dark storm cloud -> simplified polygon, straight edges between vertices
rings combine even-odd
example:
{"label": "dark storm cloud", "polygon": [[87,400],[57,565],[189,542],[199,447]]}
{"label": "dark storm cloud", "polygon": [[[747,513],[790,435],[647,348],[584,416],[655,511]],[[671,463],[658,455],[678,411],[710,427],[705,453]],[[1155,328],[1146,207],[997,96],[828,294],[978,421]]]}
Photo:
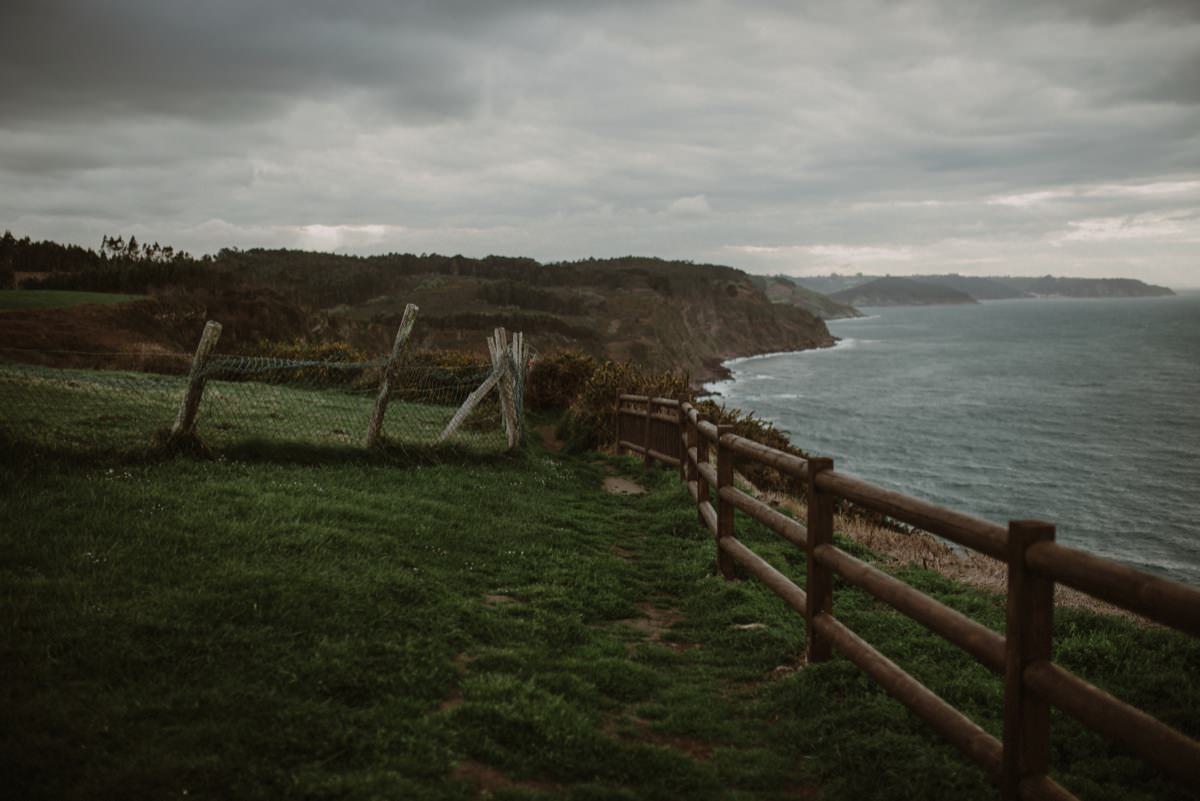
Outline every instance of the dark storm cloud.
{"label": "dark storm cloud", "polygon": [[24,3],[8,12],[0,36],[0,74],[9,90],[2,114],[9,120],[48,115],[115,115],[148,112],[198,117],[267,116],[299,97],[361,91],[378,92],[415,114],[447,115],[461,112],[478,101],[478,92],[465,68],[463,46],[452,31],[453,12],[440,17],[417,10],[406,12],[396,5],[363,3],[329,4],[212,2],[188,4],[153,2]]}
{"label": "dark storm cloud", "polygon": [[359,250],[397,249],[513,253],[548,258],[637,252],[729,262],[759,270],[986,266],[1000,259],[1010,271],[1091,271],[1182,270],[1195,259],[1200,233],[1186,211],[1200,206],[1200,10],[1196,2],[850,2],[843,4],[518,2],[79,2],[7,3],[0,31],[0,226],[93,244],[102,233],[131,232],[203,251],[227,245],[282,244]]}

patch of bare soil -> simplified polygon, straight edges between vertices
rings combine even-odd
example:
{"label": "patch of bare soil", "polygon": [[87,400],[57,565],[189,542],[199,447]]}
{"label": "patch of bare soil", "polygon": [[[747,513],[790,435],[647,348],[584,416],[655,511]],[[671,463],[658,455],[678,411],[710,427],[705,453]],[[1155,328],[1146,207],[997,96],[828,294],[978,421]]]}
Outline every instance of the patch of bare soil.
{"label": "patch of bare soil", "polygon": [[663,635],[684,617],[677,609],[658,607],[649,602],[642,602],[636,605],[641,617],[624,619],[616,622],[643,635],[647,642],[658,644],[676,651],[681,652],[700,647],[699,644],[665,640]]}
{"label": "patch of bare soil", "polygon": [[542,445],[547,451],[554,452],[558,452],[562,450],[565,445],[564,441],[560,439],[556,436],[556,427],[552,425],[537,426],[536,431]]}
{"label": "patch of bare soil", "polygon": [[624,560],[632,560],[635,556],[635,552],[617,545],[611,545],[609,549],[612,554],[618,558]]}
{"label": "patch of bare soil", "polygon": [[633,480],[620,476],[608,476],[604,478],[602,486],[605,491],[611,494],[620,495],[641,495],[646,493],[645,488]]}
{"label": "patch of bare soil", "polygon": [[[445,712],[453,709],[459,706],[463,703],[464,699],[460,686],[456,685],[451,691],[449,695],[438,705],[438,712]],[[476,658],[469,654],[463,652],[456,655],[453,662],[456,671],[460,677],[465,676],[469,664]]]}
{"label": "patch of bare soil", "polygon": [[560,790],[561,786],[550,782],[526,780],[520,781],[511,779],[498,770],[473,760],[463,759],[458,762],[452,773],[452,777],[470,782],[476,787],[476,798],[488,798],[497,791],[513,789],[523,789],[547,792]]}
{"label": "patch of bare soil", "polygon": [[714,744],[699,739],[666,734],[653,731],[651,721],[631,714],[606,719],[602,726],[602,731],[611,737],[644,742],[666,747],[679,751],[698,761],[705,761],[710,758],[714,749]]}

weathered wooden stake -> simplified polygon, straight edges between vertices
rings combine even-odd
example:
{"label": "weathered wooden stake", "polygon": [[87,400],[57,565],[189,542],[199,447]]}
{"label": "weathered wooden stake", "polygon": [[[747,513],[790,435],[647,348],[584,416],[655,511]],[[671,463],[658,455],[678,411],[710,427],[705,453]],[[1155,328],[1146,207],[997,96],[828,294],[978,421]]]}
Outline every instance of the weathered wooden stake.
{"label": "weathered wooden stake", "polygon": [[1027,569],[1025,558],[1026,550],[1035,543],[1055,540],[1055,526],[1039,521],[1010,521],[1008,535],[1008,571],[1005,682],[1002,777],[1001,783],[1002,797],[1007,801],[1019,798],[1019,785],[1023,779],[1047,774],[1050,761],[1050,722],[1049,705],[1029,691],[1024,682],[1024,671],[1031,662],[1051,659],[1054,582]]}
{"label": "weathered wooden stake", "polygon": [[727,580],[733,580],[736,576],[733,558],[720,547],[720,539],[733,536],[734,516],[734,506],[721,495],[722,488],[734,486],[734,453],[721,441],[725,435],[734,433],[731,425],[717,425],[717,432],[717,539],[718,543],[717,554],[717,565],[720,573]]}
{"label": "weathered wooden stake", "polygon": [[419,309],[412,303],[406,305],[388,361],[384,367],[379,390],[367,433],[365,443],[367,447],[374,447],[379,441],[392,388],[393,369],[399,358],[403,347],[412,332]]}
{"label": "weathered wooden stake", "polygon": [[517,441],[518,445],[524,445],[526,438],[524,414],[524,400],[526,377],[529,364],[529,349],[523,332],[515,332],[513,336],[513,346],[512,350],[514,385],[514,411],[517,433]]}
{"label": "weathered wooden stake", "polygon": [[811,664],[828,660],[832,656],[831,643],[819,634],[813,622],[818,614],[832,614],[832,577],[829,570],[814,558],[814,550],[822,544],[833,544],[833,498],[816,487],[816,479],[819,473],[833,469],[833,460],[826,458],[809,458],[808,463],[807,508],[807,586],[806,619],[807,661]]}
{"label": "weathered wooden stake", "polygon": [[499,378],[498,373],[492,372],[478,388],[471,393],[457,411],[438,438],[439,443],[444,441],[454,433],[478,403],[498,384]]}
{"label": "weathered wooden stake", "polygon": [[697,428],[688,415],[684,414],[681,409],[681,416],[686,434],[686,441],[684,451],[684,456],[682,463],[685,467],[685,480],[689,482],[694,481],[699,481],[697,466],[693,464],[688,455],[688,451],[692,448],[696,448],[699,453],[699,442],[700,438]]}
{"label": "weathered wooden stake", "polygon": [[207,321],[193,358],[187,387],[171,431],[172,439],[191,433],[202,397],[205,384],[204,368],[220,337],[222,326],[214,321]]}
{"label": "weathered wooden stake", "polygon": [[514,383],[512,357],[505,328],[495,328],[494,338],[489,340],[489,349],[491,353],[493,368],[498,374],[499,380],[497,385],[500,403],[501,415],[505,428],[509,450],[516,447],[519,436],[514,400]]}

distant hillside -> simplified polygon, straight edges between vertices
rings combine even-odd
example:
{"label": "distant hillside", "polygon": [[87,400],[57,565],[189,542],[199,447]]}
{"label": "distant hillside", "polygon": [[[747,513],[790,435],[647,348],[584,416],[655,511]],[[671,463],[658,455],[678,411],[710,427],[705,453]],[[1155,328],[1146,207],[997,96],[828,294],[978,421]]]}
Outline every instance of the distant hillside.
{"label": "distant hillside", "polygon": [[978,302],[973,298],[964,292],[935,284],[931,284],[907,278],[885,277],[831,295],[834,300],[856,306],[897,306],[969,304]]}
{"label": "distant hillside", "polygon": [[[287,250],[226,250],[207,258],[144,256],[130,249],[101,253],[9,238],[0,243],[5,267],[37,279],[25,281],[25,287],[148,294],[151,300],[87,312],[88,326],[78,325],[78,308],[0,314],[0,346],[88,350],[91,346],[81,332],[98,341],[176,349],[191,341],[206,317],[224,323],[221,348],[251,351],[260,339],[346,341],[372,354],[388,351],[405,303],[416,303],[421,310],[413,341],[417,346],[485,351],[485,337],[496,325],[525,332],[538,351],[577,347],[593,354],[663,368],[683,368],[700,381],[720,374],[722,360],[758,353],[831,346],[835,341],[821,320],[801,307],[771,302],[748,273],[729,267],[635,257],[547,264],[523,258],[395,254],[361,257]],[[163,321],[157,342],[150,319]]]}
{"label": "distant hillside", "polygon": [[797,285],[815,292],[828,296],[856,287],[877,279],[881,276],[864,275],[860,273],[854,276],[835,274],[824,276],[791,276],[790,280]]}
{"label": "distant hillside", "polygon": [[756,276],[754,280],[772,302],[797,306],[824,320],[861,317],[862,313],[853,307],[836,301],[826,295],[811,290],[799,285],[789,277],[780,275],[768,277]]}
{"label": "distant hillside", "polygon": [[1123,278],[1071,278],[1044,276],[1039,278],[1017,277],[1009,277],[997,279],[1023,292],[1040,297],[1096,298],[1151,297],[1170,296],[1176,294],[1166,287],[1147,284],[1139,280]]}
{"label": "distant hillside", "polygon": [[[915,275],[907,277],[913,280],[950,288],[967,294],[976,300],[996,300],[1038,297],[1098,298],[1143,297],[1169,296],[1174,294],[1169,288],[1147,284],[1137,279],[1119,278],[1083,278],[988,276],[982,277],[948,274],[944,275]],[[834,297],[846,291],[878,280],[879,276],[831,274],[827,276],[804,276],[791,278],[795,283],[808,289]]]}
{"label": "distant hillside", "polygon": [[953,274],[945,275],[929,275],[913,276],[914,279],[926,283],[947,287],[967,294],[977,300],[999,300],[1029,297],[1029,294],[997,279]]}

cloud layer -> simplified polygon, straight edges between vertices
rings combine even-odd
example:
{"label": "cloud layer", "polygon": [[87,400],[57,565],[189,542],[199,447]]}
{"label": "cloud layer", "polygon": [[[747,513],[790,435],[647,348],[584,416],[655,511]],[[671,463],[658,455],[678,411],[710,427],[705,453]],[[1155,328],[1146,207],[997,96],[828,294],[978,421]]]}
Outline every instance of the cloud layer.
{"label": "cloud layer", "polygon": [[96,245],[103,233],[135,234],[205,253],[223,246],[292,246],[365,253],[393,250],[525,255],[548,259],[635,253],[727,263],[761,272],[855,271],[1126,275],[1177,285],[1200,285],[1200,9],[1196,2],[854,2],[801,9],[790,3],[476,2],[217,2],[182,5],[151,0],[106,2],[10,1],[0,33],[0,225],[19,233]]}

